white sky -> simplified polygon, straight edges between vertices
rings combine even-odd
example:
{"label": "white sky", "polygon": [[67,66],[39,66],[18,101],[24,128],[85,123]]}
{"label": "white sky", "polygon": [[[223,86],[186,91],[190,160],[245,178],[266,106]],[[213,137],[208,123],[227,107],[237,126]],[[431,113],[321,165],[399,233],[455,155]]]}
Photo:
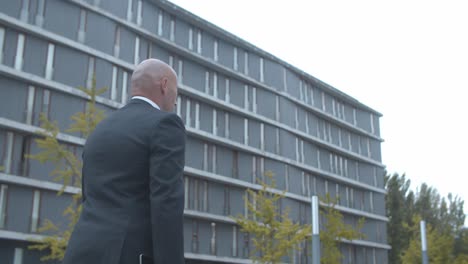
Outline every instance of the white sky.
{"label": "white sky", "polygon": [[468,88],[468,2],[448,0],[442,1],[427,0],[423,1],[407,0],[380,1],[372,0],[365,1],[305,0],[274,1],[270,0],[240,0],[232,1],[210,0],[170,0],[176,4],[291,64],[346,93],[385,115],[380,119],[381,134],[385,141],[382,145],[383,162],[389,172],[405,173],[411,179],[413,190],[423,182],[435,187],[445,197],[449,191],[465,199],[465,213],[468,213],[467,163],[468,137],[466,94],[463,90]]}

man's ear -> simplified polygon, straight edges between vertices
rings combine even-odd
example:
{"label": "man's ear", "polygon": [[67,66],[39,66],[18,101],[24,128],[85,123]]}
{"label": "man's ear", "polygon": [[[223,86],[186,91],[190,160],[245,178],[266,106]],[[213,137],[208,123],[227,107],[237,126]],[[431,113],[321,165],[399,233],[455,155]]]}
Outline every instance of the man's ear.
{"label": "man's ear", "polygon": [[167,92],[168,88],[168,79],[164,77],[163,79],[162,77],[161,84],[161,92],[164,96],[168,91]]}

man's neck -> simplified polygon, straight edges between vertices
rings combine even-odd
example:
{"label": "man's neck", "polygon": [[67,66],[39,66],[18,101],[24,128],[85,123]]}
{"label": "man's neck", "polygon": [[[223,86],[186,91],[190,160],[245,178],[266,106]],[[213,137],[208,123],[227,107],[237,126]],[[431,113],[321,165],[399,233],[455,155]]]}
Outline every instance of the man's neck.
{"label": "man's neck", "polygon": [[148,103],[153,107],[159,110],[160,110],[160,108],[155,102],[144,96],[133,96],[132,99],[135,99],[142,100]]}

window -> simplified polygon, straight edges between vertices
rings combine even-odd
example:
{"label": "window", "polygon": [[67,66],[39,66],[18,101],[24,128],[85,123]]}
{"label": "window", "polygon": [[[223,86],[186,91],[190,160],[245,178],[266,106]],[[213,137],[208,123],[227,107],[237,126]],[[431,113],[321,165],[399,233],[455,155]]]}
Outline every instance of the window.
{"label": "window", "polygon": [[178,95],[177,100],[177,114],[180,118],[181,116],[181,108],[182,100],[180,95]]}
{"label": "window", "polygon": [[225,83],[226,90],[225,95],[225,101],[228,103],[230,103],[230,80],[226,78]]}
{"label": "window", "polygon": [[25,42],[25,38],[24,34],[18,34],[17,44],[17,48],[16,52],[14,68],[17,70],[22,70],[23,64],[24,46]]}
{"label": "window", "polygon": [[33,205],[31,219],[31,232],[35,233],[37,231],[39,223],[39,214],[40,204],[41,194],[39,190],[35,190],[34,192],[33,201]]}
{"label": "window", "polygon": [[229,215],[231,214],[230,205],[230,189],[229,185],[225,185],[224,188],[224,205],[223,207],[224,215]]}
{"label": "window", "polygon": [[46,115],[47,119],[49,117],[50,111],[50,91],[46,89],[43,91],[42,106],[42,113]]}
{"label": "window", "polygon": [[171,54],[169,57],[169,61],[168,63],[173,69],[174,65],[174,58]]}
{"label": "window", "polygon": [[88,69],[87,76],[86,87],[91,89],[93,80],[95,73],[95,58],[91,56],[90,55],[88,62]]}
{"label": "window", "polygon": [[218,61],[218,40],[215,40],[214,43],[214,60],[217,61]]}
{"label": "window", "polygon": [[81,9],[80,16],[79,26],[77,40],[78,38],[78,42],[83,43],[85,43],[86,22],[87,18],[87,14],[85,9]]}
{"label": "window", "polygon": [[44,18],[45,4],[45,0],[38,0],[37,9],[37,13],[35,23],[38,27],[42,27],[44,22]]}
{"label": "window", "polygon": [[217,160],[216,145],[212,145],[211,148],[211,172],[216,173],[217,169],[216,164],[217,166]]}
{"label": "window", "polygon": [[189,181],[189,177],[185,176],[184,177],[184,208],[187,209],[188,209],[189,205],[189,186],[190,182]]}
{"label": "window", "polygon": [[370,192],[370,198],[369,196],[370,204],[370,211],[373,212],[374,212],[374,199],[373,192]]}
{"label": "window", "polygon": [[338,128],[338,134],[339,146],[342,147],[342,132],[341,128]]}
{"label": "window", "polygon": [[307,195],[306,184],[307,184],[306,181],[306,177],[307,177],[305,173],[306,172],[302,172],[301,176],[302,182],[301,186],[302,188],[302,195],[305,196]]}
{"label": "window", "polygon": [[188,48],[189,50],[193,50],[193,29],[191,26],[189,29],[188,44]]}
{"label": "window", "polygon": [[344,159],[344,168],[343,172],[345,173],[343,173],[345,177],[348,177],[348,160],[346,159]]}
{"label": "window", "polygon": [[198,224],[197,220],[192,220],[192,252],[197,253],[198,253],[199,243],[198,228]]}
{"label": "window", "polygon": [[321,157],[320,159],[321,155],[320,150],[317,149],[317,163],[318,169],[321,169],[322,165],[321,167]]}
{"label": "window", "polygon": [[276,101],[275,105],[276,109],[275,116],[276,121],[278,121],[279,123],[280,119],[280,110],[279,101],[279,97],[280,96],[276,95]]}
{"label": "window", "polygon": [[356,110],[357,109],[353,108],[353,123],[356,127],[357,123],[357,115]]}
{"label": "window", "polygon": [[369,158],[372,156],[370,144],[370,139],[368,138],[366,138],[367,155]]}
{"label": "window", "polygon": [[275,148],[276,154],[280,154],[280,132],[279,128],[276,128],[276,143]]}
{"label": "window", "polygon": [[337,115],[336,108],[336,103],[334,98],[332,98],[332,115],[336,116]]}
{"label": "window", "polygon": [[5,33],[5,29],[2,27],[0,27],[0,64],[4,63],[3,62],[3,53],[4,47]]}
{"label": "window", "polygon": [[119,26],[116,26],[115,34],[114,45],[114,57],[116,57],[118,58],[120,54],[120,45],[121,31]]}
{"label": "window", "polygon": [[289,191],[289,165],[286,164],[285,167],[285,191]]}
{"label": "window", "polygon": [[244,118],[244,144],[247,145],[249,144],[249,120],[246,118]]}
{"label": "window", "polygon": [[[370,117],[371,133],[374,134],[375,134],[374,118],[374,116],[371,112]],[[1,37],[0,40],[1,42]]]}
{"label": "window", "polygon": [[197,53],[201,54],[202,52],[202,34],[201,30],[197,30]]}
{"label": "window", "polygon": [[11,132],[7,132],[6,137],[6,151],[4,165],[4,172],[8,174],[11,173],[12,162],[13,148],[14,138],[14,134]]}
{"label": "window", "polygon": [[244,85],[244,109],[249,110],[249,92],[248,85]]}
{"label": "window", "polygon": [[229,117],[229,113],[226,112],[225,115],[225,126],[224,124],[225,130],[225,137],[228,138],[230,137],[230,132],[229,134],[230,129],[229,126],[230,128],[229,123],[230,125]]}
{"label": "window", "polygon": [[170,18],[170,40],[173,41],[175,40],[175,18],[176,17],[172,16]]}
{"label": "window", "polygon": [[183,76],[184,78],[183,69],[183,60],[179,59],[178,62],[178,70],[177,75],[178,73],[178,79],[179,83],[183,83]]}
{"label": "window", "polygon": [[296,136],[295,139],[295,158],[298,163],[300,161],[299,146],[299,140]]}
{"label": "window", "polygon": [[22,0],[22,5],[20,13],[20,20],[27,23],[28,21],[29,11],[30,1],[28,0]]}
{"label": "window", "polygon": [[117,80],[118,68],[115,66],[113,66],[112,74],[111,89],[111,100],[116,100],[117,94]]}
{"label": "window", "polygon": [[198,102],[195,105],[195,127],[196,129],[200,129],[200,106]]}
{"label": "window", "polygon": [[216,136],[217,136],[217,110],[215,109],[213,109],[213,115],[212,130],[212,134]]}
{"label": "window", "polygon": [[357,141],[358,149],[358,153],[361,154],[362,154],[362,150],[361,146],[362,142],[362,137],[360,136],[358,136],[358,143]]}
{"label": "window", "polygon": [[303,89],[304,99],[304,100],[307,104],[309,100],[308,97],[309,97],[308,94],[309,86],[308,88],[307,83],[301,80],[301,82],[300,83]]}
{"label": "window", "polygon": [[258,157],[254,156],[252,158],[252,183],[257,183],[257,158]]}
{"label": "window", "polygon": [[299,124],[298,115],[298,109],[299,108],[295,107],[295,129],[298,129]]}
{"label": "window", "polygon": [[204,146],[204,150],[203,154],[204,152],[203,161],[203,170],[206,171],[208,170],[208,144],[205,143]]}
{"label": "window", "polygon": [[27,105],[26,114],[26,124],[32,125],[30,124],[32,124],[35,97],[35,87],[33,86],[29,86],[28,89]]}
{"label": "window", "polygon": [[325,94],[322,90],[321,94],[322,106],[322,110],[325,111],[326,111],[326,105]]}
{"label": "window", "polygon": [[48,47],[47,57],[45,74],[45,78],[49,80],[51,80],[53,75],[54,67],[54,63],[55,45],[53,44],[49,44]]}
{"label": "window", "polygon": [[15,248],[13,262],[13,264],[23,264],[23,249],[21,248]]}
{"label": "window", "polygon": [[248,68],[249,62],[249,57],[247,52],[245,52],[244,55],[244,74],[247,75],[249,74],[249,66]]}
{"label": "window", "polygon": [[212,232],[210,247],[210,251],[212,255],[216,255],[216,223],[212,222],[211,225],[211,234]]}
{"label": "window", "polygon": [[209,94],[210,86],[210,73],[211,72],[207,71],[205,73],[205,93],[208,94]]}
{"label": "window", "polygon": [[238,240],[237,233],[237,226],[234,225],[232,228],[232,255],[233,257],[237,257],[237,238]]}
{"label": "window", "polygon": [[126,103],[127,99],[127,90],[128,78],[128,74],[125,70],[123,73],[122,84],[122,96],[121,101],[122,103]]}
{"label": "window", "polygon": [[133,14],[132,10],[133,2],[132,0],[128,0],[127,11],[127,21],[132,21]]}
{"label": "window", "polygon": [[137,25],[140,26],[142,25],[142,0],[139,0],[137,4]]}
{"label": "window", "polygon": [[233,62],[233,66],[234,70],[236,70],[237,72],[238,68],[238,52],[237,47],[234,47],[233,56],[234,57]]}
{"label": "window", "polygon": [[257,103],[256,96],[257,98],[256,93],[257,89],[254,87],[252,87],[252,107],[253,107],[252,111],[255,113],[257,113]]}
{"label": "window", "polygon": [[283,87],[285,91],[288,91],[287,82],[287,75],[286,70],[287,69],[283,68]]}
{"label": "window", "polygon": [[158,28],[157,32],[159,36],[162,36],[163,32],[163,11],[161,10],[159,10],[158,17]]}
{"label": "window", "polygon": [[6,212],[7,200],[8,186],[4,184],[1,184],[0,187],[0,229],[1,229],[5,228],[6,220]]}
{"label": "window", "polygon": [[218,76],[216,72],[214,72],[213,75],[213,96],[216,98],[218,98]]}
{"label": "window", "polygon": [[140,51],[140,38],[137,36],[135,40],[134,57],[134,64],[137,65],[139,63],[140,59],[139,55]]}
{"label": "window", "polygon": [[250,246],[249,248],[250,237],[248,233],[244,233],[243,236],[243,257],[246,258],[250,256]]}
{"label": "window", "polygon": [[264,127],[264,123],[261,123],[260,126],[260,148],[263,152],[265,149],[265,144]]}
{"label": "window", "polygon": [[263,58],[260,58],[260,82],[264,82],[264,62]]}

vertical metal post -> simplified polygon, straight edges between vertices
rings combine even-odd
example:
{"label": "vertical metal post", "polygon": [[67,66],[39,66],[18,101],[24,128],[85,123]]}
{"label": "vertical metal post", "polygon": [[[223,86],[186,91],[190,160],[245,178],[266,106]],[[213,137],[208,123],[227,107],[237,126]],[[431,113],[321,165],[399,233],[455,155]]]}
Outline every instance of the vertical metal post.
{"label": "vertical metal post", "polygon": [[422,264],[428,264],[427,246],[426,235],[426,230],[425,221],[422,220],[420,223],[421,234],[421,238],[422,256]]}
{"label": "vertical metal post", "polygon": [[320,247],[319,226],[319,201],[317,196],[312,196],[311,200],[312,222],[312,263],[315,264],[320,264]]}

